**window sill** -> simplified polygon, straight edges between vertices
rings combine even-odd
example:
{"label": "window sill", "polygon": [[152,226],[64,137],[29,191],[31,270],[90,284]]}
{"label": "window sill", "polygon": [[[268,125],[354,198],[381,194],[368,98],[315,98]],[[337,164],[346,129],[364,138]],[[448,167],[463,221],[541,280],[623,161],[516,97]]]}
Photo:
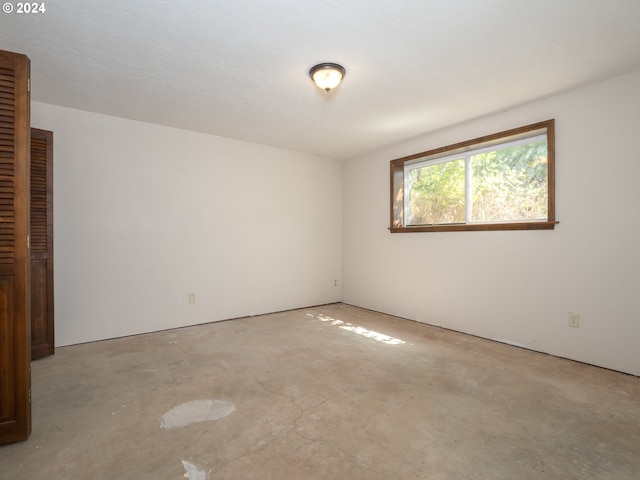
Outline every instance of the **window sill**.
{"label": "window sill", "polygon": [[475,231],[498,231],[521,230],[553,230],[558,221],[545,221],[543,222],[526,222],[479,224],[462,224],[426,226],[422,225],[417,226],[395,227],[388,228],[391,233],[433,232]]}

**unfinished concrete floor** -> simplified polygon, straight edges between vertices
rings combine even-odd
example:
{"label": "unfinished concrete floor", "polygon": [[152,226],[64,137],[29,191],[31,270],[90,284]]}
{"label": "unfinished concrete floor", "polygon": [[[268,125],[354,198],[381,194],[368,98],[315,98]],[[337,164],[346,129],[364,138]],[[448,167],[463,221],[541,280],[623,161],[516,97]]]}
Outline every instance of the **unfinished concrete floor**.
{"label": "unfinished concrete floor", "polygon": [[640,479],[640,378],[634,377],[344,305],[336,304],[57,349],[56,356],[33,362],[33,435],[27,442],[0,447],[0,479],[110,479],[264,479],[546,479]]}

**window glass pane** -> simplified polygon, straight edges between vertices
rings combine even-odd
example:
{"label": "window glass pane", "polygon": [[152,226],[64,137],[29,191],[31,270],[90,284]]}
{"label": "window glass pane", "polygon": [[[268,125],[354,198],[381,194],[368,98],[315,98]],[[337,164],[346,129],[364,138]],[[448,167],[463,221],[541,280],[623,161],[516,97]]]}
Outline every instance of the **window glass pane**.
{"label": "window glass pane", "polygon": [[510,147],[471,156],[471,195],[470,222],[520,221],[527,220],[547,220],[548,197],[547,178],[548,178],[547,145],[546,138],[522,145]]}
{"label": "window glass pane", "polygon": [[541,122],[395,159],[390,162],[391,188],[390,233],[519,230],[553,230],[555,225],[555,192],[554,119]]}
{"label": "window glass pane", "polygon": [[406,213],[407,224],[414,225],[430,225],[458,223],[464,223],[465,219],[465,163],[463,158],[445,162],[412,168],[408,170],[408,193]]}

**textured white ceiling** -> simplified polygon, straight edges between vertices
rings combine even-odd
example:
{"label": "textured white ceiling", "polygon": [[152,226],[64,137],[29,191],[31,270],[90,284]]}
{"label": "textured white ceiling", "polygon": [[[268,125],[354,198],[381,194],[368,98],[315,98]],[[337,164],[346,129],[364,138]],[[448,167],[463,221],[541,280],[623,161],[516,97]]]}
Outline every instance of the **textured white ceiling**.
{"label": "textured white ceiling", "polygon": [[[398,141],[577,86],[640,69],[640,0],[255,0],[44,0],[45,14],[0,14],[0,48],[27,54],[32,60],[32,100],[340,158],[350,158]],[[327,61],[341,63],[347,70],[343,84],[328,95],[314,86],[306,73],[313,64]]]}

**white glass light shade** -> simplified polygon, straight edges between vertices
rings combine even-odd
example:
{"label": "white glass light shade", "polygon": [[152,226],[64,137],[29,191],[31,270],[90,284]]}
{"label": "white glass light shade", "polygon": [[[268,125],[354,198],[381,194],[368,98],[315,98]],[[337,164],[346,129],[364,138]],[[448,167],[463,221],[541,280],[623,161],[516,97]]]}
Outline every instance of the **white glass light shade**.
{"label": "white glass light shade", "polygon": [[315,66],[310,69],[309,74],[316,85],[320,88],[328,92],[340,84],[345,74],[345,69],[340,65],[333,63],[323,63]]}

